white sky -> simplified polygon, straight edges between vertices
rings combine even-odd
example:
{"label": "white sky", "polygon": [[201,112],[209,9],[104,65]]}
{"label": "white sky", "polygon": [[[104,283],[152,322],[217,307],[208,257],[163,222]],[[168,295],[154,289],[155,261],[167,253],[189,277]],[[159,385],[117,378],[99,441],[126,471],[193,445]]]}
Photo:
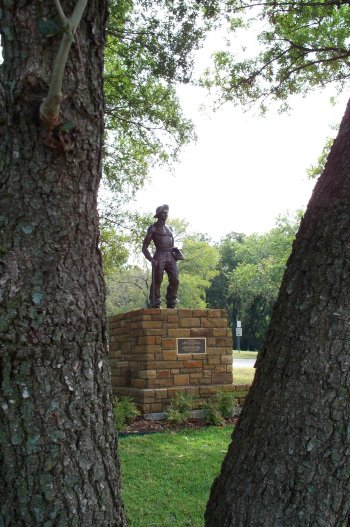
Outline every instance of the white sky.
{"label": "white sky", "polygon": [[[246,114],[238,107],[228,104],[215,113],[209,111],[205,114],[199,110],[200,105],[209,101],[207,90],[183,85],[178,92],[186,115],[195,122],[198,141],[184,148],[173,173],[167,168],[156,168],[151,174],[151,181],[137,195],[136,202],[130,206],[141,212],[152,212],[160,205],[166,203],[170,206],[169,216],[184,219],[189,222],[191,231],[207,233],[215,242],[231,231],[248,233],[266,231],[273,227],[277,216],[306,207],[311,195],[315,182],[308,179],[306,169],[317,162],[327,137],[336,135],[329,126],[340,123],[349,95],[343,93],[335,107],[330,105],[330,96],[335,95],[334,90],[320,92],[316,91],[305,98],[295,96],[289,101],[292,107],[289,115],[271,111],[263,118],[255,109]],[[208,66],[212,52],[220,48],[227,34],[213,33],[197,56],[195,73],[199,74]],[[240,45],[247,46],[255,53],[257,48],[256,33],[243,31],[239,38]],[[239,52],[236,39],[235,52]]]}
{"label": "white sky", "polygon": [[347,99],[346,95],[342,96],[336,106],[332,107],[329,102],[329,93],[313,94],[305,98],[294,98],[293,109],[290,115],[270,113],[264,118],[253,112],[248,114],[227,104],[219,111],[209,117],[201,113],[198,108],[202,95],[201,90],[191,87],[183,87],[180,92],[186,112],[196,123],[198,141],[186,147],[173,174],[169,170],[160,168],[153,171],[151,181],[137,195],[136,203],[132,207],[142,212],[154,212],[157,206],[165,203],[169,204],[170,210],[169,216],[188,220],[191,231],[208,233],[213,240],[218,240],[230,231],[249,233],[266,231],[272,228],[278,215],[306,207],[315,183],[307,178],[306,170],[311,164],[315,164],[322,150],[326,137],[336,134],[329,126],[339,123],[344,112]]}

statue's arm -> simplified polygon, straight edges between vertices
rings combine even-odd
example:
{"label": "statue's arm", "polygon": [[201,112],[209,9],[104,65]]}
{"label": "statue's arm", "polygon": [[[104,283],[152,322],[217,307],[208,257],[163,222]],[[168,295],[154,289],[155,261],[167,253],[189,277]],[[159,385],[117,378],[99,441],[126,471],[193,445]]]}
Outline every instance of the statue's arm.
{"label": "statue's arm", "polygon": [[142,247],[142,252],[148,261],[153,262],[153,258],[151,254],[148,249],[149,246],[152,239],[153,233],[153,226],[150,226],[144,239]]}

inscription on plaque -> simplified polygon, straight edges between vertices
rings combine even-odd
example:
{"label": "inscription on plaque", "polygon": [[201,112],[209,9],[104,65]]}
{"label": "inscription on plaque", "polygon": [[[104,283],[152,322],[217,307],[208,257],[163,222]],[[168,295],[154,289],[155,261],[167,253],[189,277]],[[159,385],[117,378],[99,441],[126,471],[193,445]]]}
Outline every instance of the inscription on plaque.
{"label": "inscription on plaque", "polygon": [[206,338],[177,338],[177,354],[206,354]]}

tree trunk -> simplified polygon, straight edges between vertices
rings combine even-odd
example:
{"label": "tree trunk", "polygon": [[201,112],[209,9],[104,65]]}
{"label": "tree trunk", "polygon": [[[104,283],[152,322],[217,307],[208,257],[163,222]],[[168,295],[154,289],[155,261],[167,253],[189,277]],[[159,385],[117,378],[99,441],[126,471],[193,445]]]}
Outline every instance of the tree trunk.
{"label": "tree trunk", "polygon": [[241,416],[219,476],[214,482],[206,512],[206,527],[342,527],[347,525],[350,508],[350,232],[350,107],[349,104],[324,172],[317,184],[295,241],[262,351],[258,355],[256,377]]}
{"label": "tree trunk", "polygon": [[[39,30],[38,20],[59,19],[55,10],[55,2],[6,1],[0,12],[4,62],[0,67],[1,82],[0,93],[0,353],[1,380],[0,427],[1,460],[0,479],[0,526],[84,526],[105,527],[126,525],[120,494],[119,471],[111,403],[110,380],[107,359],[107,330],[104,303],[104,286],[98,242],[97,191],[100,178],[103,123],[102,76],[106,1],[90,0],[68,58],[63,87],[66,98],[62,103],[62,129],[56,129],[52,135],[43,128],[38,118],[39,106],[47,91],[53,64],[61,36],[46,37]],[[75,2],[66,0],[61,3],[68,17],[71,13]]]}

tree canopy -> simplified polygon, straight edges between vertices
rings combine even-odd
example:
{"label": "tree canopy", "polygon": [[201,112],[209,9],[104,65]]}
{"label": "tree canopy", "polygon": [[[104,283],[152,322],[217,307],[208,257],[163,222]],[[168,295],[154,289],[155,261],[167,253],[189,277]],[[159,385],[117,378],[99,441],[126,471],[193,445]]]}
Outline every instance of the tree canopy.
{"label": "tree canopy", "polygon": [[242,346],[246,349],[260,349],[270,318],[273,306],[277,298],[278,292],[299,223],[301,212],[294,217],[284,216],[277,218],[275,227],[266,233],[262,234],[255,233],[248,235],[233,233],[227,235],[218,246],[219,254],[218,274],[211,280],[211,284],[206,293],[206,299],[209,307],[218,308],[225,308],[228,312],[230,323],[234,329],[237,319],[242,320],[243,332]]}
{"label": "tree canopy", "polygon": [[113,208],[117,209],[141,187],[152,166],[170,162],[176,159],[180,148],[195,137],[193,125],[184,115],[175,89],[177,84],[191,82],[195,51],[201,46],[208,31],[226,17],[229,10],[229,2],[224,0],[174,0],[136,0],[111,1],[106,50],[105,70],[106,134],[104,173],[107,186],[113,191]]}
{"label": "tree canopy", "polygon": [[[232,19],[230,29],[235,36],[242,37],[242,49],[238,49],[238,39],[232,39],[231,44],[233,51],[229,48],[216,53],[214,58],[215,66],[213,73],[208,71],[203,83],[207,86],[219,88],[221,99],[245,105],[258,100],[262,111],[266,110],[267,99],[278,101],[281,109],[288,107],[287,99],[292,94],[304,94],[332,83],[335,90],[341,90],[349,77],[349,67],[350,55],[349,38],[350,6],[348,1],[318,1],[308,0],[298,1],[288,0],[284,1],[266,0],[251,2],[243,0],[233,0],[232,5],[235,14]],[[247,38],[249,34],[254,36],[253,41]]]}

